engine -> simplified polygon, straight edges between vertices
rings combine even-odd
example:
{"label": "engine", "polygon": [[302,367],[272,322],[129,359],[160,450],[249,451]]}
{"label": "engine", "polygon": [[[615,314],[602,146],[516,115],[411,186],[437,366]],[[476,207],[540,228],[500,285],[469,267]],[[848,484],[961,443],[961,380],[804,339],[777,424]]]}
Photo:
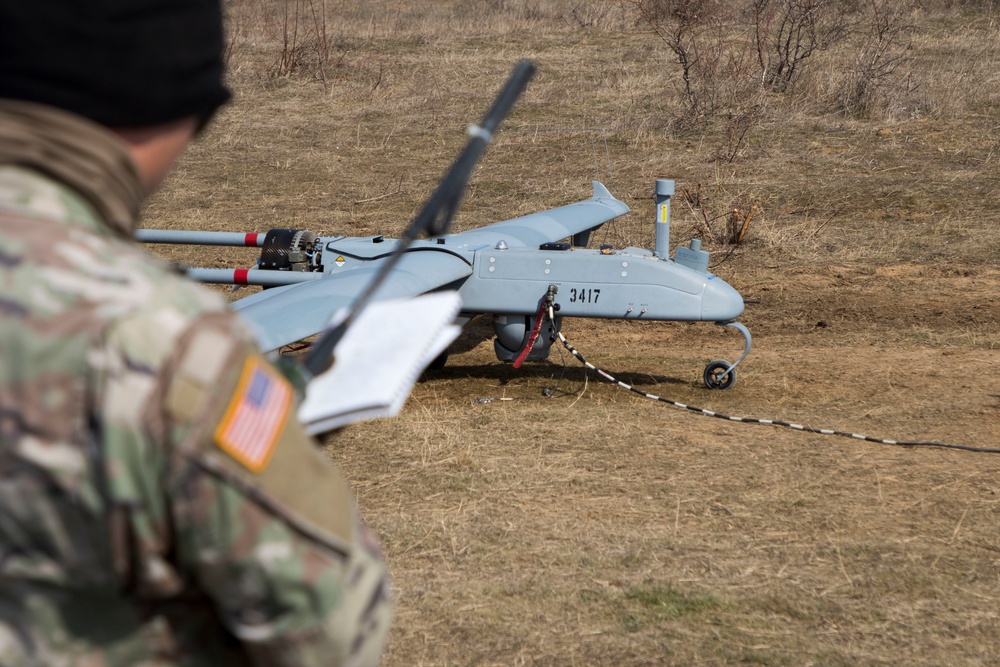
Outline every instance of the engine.
{"label": "engine", "polygon": [[265,237],[258,262],[258,268],[265,270],[290,271],[322,271],[322,243],[315,233],[305,230],[276,228],[268,231]]}

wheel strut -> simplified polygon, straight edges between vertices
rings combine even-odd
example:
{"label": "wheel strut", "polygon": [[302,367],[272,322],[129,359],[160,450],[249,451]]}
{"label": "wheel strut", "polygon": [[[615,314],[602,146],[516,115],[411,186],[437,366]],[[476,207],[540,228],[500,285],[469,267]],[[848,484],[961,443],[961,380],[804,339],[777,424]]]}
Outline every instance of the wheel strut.
{"label": "wheel strut", "polygon": [[739,322],[717,322],[718,325],[733,328],[740,332],[745,338],[745,350],[736,362],[730,365],[724,360],[714,360],[705,367],[703,375],[704,383],[708,389],[723,390],[733,387],[736,377],[735,369],[748,355],[752,346],[752,338],[748,329]]}

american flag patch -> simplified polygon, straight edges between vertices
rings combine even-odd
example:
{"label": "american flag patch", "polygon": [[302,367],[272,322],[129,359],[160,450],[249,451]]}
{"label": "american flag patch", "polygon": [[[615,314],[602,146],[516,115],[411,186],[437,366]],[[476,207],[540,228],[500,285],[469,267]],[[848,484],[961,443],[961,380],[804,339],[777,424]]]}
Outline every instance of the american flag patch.
{"label": "american flag patch", "polygon": [[252,357],[246,361],[238,384],[222,420],[214,432],[218,446],[247,468],[254,472],[261,472],[267,465],[287,420],[293,396],[290,384],[271,367],[258,358]]}

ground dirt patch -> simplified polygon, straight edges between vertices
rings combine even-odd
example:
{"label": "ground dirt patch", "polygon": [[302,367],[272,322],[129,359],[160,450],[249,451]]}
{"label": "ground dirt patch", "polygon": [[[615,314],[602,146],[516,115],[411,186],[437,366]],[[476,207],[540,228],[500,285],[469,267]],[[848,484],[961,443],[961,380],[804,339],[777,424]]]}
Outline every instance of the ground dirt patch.
{"label": "ground dirt patch", "polygon": [[[146,210],[145,226],[261,232],[279,226],[347,234],[398,233],[462,144],[465,125],[476,120],[517,58],[533,57],[540,72],[480,165],[456,225],[462,229],[587,197],[593,177],[602,179],[634,212],[600,232],[595,242],[650,245],[654,178],[674,178],[693,198],[675,205],[674,244],[700,235],[712,253],[712,269],[743,293],[755,346],[733,390],[711,393],[700,385],[704,363],[742,350],[736,333],[708,324],[566,321],[563,332],[589,360],[648,392],[727,414],[771,418],[901,440],[932,440],[1000,448],[1000,266],[997,87],[1000,64],[997,16],[973,3],[913,9],[910,55],[890,101],[866,117],[843,115],[829,91],[850,55],[848,43],[817,55],[796,89],[764,96],[762,110],[735,151],[727,118],[685,118],[677,63],[658,37],[617,2],[326,2],[326,33],[312,32],[292,61],[282,60],[280,11],[299,2],[231,1],[231,80],[236,96]],[[365,516],[383,540],[399,604],[385,665],[800,665],[995,665],[1000,623],[1000,456],[926,448],[904,448],[713,419],[645,400],[600,380],[563,351],[517,372],[494,359],[487,323],[474,323],[446,367],[423,378],[400,418],[349,427],[323,444],[352,481]],[[725,221],[732,206],[759,207],[744,241],[738,247],[705,234],[704,221]],[[254,255],[164,250],[170,259],[208,266],[247,266]]]}

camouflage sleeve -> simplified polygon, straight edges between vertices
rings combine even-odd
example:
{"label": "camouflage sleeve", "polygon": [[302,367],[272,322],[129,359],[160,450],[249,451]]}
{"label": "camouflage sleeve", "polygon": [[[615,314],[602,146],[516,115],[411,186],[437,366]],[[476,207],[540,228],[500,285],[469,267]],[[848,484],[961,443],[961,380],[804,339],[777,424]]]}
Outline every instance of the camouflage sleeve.
{"label": "camouflage sleeve", "polygon": [[359,523],[349,488],[339,472],[322,456],[295,417],[296,398],[289,382],[248,344],[231,313],[217,313],[197,319],[180,335],[149,403],[146,425],[154,432],[152,440],[167,443],[163,464],[164,507],[144,524],[142,517],[132,516],[143,562],[140,579],[148,588],[169,587],[168,567],[156,567],[157,552],[164,552],[181,579],[189,578],[212,601],[223,624],[242,644],[245,652],[259,665],[376,665],[388,630],[392,607],[387,573],[376,542]]}

